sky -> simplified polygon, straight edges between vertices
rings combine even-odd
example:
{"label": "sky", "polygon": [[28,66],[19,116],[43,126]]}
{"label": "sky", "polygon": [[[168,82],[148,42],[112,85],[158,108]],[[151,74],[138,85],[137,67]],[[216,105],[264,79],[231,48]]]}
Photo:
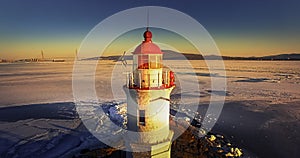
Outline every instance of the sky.
{"label": "sky", "polygon": [[[192,43],[190,41],[179,34],[174,32],[159,28],[155,28],[151,27],[149,29],[152,33],[152,41],[160,47],[160,49],[165,50],[172,50],[177,52],[198,54],[201,52],[200,51],[196,49]],[[140,44],[143,39],[144,41],[143,34],[145,32],[145,28],[138,28],[140,29],[135,29],[125,33],[119,36],[110,43],[103,52],[102,56],[117,55],[122,55],[126,50],[126,55],[131,54],[128,52],[134,52],[135,48]],[[116,53],[111,53],[111,52],[115,52]]]}
{"label": "sky", "polygon": [[0,0],[0,59],[39,58],[42,49],[46,57],[73,57],[80,44],[87,34],[100,22],[104,19],[120,11],[134,7],[145,6],[160,6],[172,8],[185,13],[197,20],[211,35],[219,48],[222,55],[231,56],[261,56],[286,53],[300,53],[300,1],[294,0],[223,0],[190,0],[186,1],[180,0],[113,0],[109,1],[91,0],[53,0],[49,1],[33,0]]}

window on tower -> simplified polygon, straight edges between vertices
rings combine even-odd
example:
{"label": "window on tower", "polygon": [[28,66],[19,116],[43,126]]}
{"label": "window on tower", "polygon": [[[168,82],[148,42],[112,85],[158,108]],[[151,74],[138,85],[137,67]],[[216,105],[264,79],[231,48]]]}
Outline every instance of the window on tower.
{"label": "window on tower", "polygon": [[144,125],[145,127],[145,110],[139,110],[139,123],[140,125]]}

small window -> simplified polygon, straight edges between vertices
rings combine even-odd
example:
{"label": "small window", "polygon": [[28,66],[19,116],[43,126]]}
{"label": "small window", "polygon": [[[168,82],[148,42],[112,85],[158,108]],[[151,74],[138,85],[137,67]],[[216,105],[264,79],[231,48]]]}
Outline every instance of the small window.
{"label": "small window", "polygon": [[145,127],[145,110],[139,110],[139,123],[140,125],[144,125]]}

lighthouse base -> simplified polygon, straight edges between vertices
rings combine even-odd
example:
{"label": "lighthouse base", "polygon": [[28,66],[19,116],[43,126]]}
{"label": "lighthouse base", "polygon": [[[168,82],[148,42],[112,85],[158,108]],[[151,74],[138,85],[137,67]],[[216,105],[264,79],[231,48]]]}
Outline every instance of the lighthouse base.
{"label": "lighthouse base", "polygon": [[127,152],[126,154],[126,158],[170,158],[171,156],[171,152],[172,138],[174,134],[174,132],[170,130],[169,135],[167,140],[154,144],[143,143],[139,142],[127,144],[126,146],[130,148],[131,148],[132,151],[147,151],[145,152]]}

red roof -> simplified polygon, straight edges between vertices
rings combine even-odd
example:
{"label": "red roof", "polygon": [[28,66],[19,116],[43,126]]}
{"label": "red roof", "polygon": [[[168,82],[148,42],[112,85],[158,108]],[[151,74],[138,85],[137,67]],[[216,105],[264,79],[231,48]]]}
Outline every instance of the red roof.
{"label": "red roof", "polygon": [[143,42],[143,43],[136,47],[136,48],[132,54],[163,54],[163,53],[159,47],[155,44],[151,42]]}
{"label": "red roof", "polygon": [[144,41],[137,47],[136,48],[133,53],[134,54],[163,54],[163,52],[161,50],[156,44],[152,43],[152,35],[151,31],[148,30],[148,27],[146,31],[145,31],[143,35],[144,37]]}

